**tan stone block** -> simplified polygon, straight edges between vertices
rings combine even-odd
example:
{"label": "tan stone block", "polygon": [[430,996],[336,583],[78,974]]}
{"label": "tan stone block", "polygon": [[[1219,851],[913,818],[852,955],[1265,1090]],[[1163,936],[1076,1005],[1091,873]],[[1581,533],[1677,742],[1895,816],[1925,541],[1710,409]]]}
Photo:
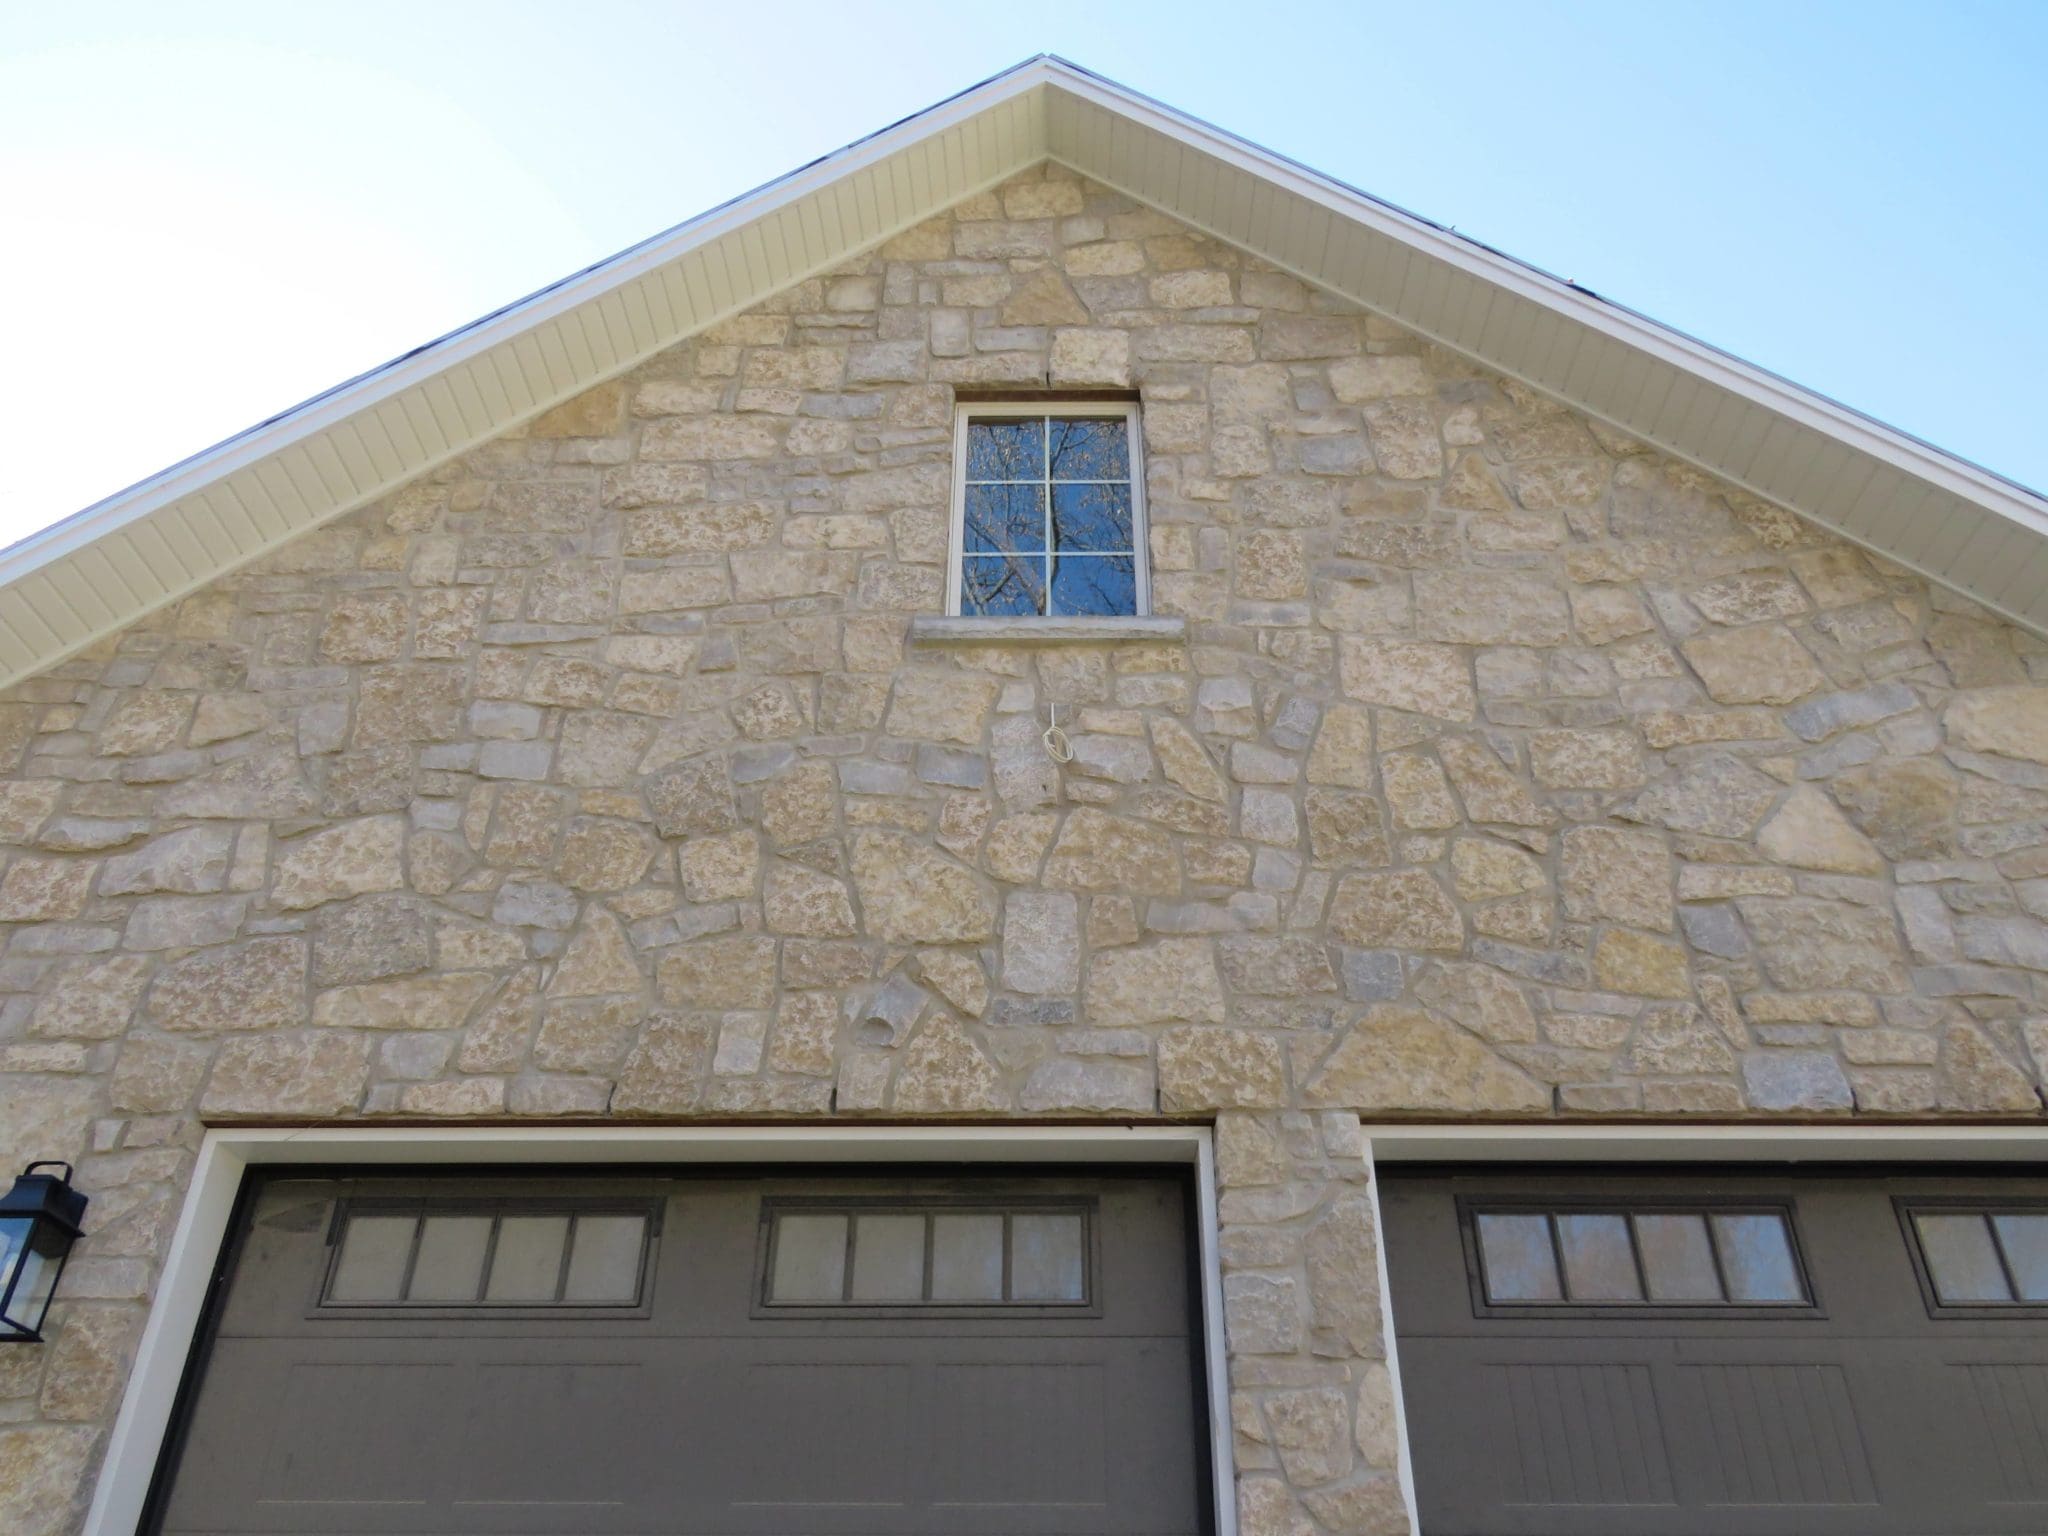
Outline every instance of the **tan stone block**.
{"label": "tan stone block", "polygon": [[467,1078],[410,1084],[400,1093],[399,1108],[402,1113],[450,1119],[497,1116],[506,1112],[506,1082],[497,1078]]}
{"label": "tan stone block", "polygon": [[[1369,793],[1316,786],[1307,791],[1302,801],[1313,857],[1320,864],[1350,864],[1385,865],[1391,857],[1379,799]],[[1247,804],[1256,791],[1245,790]],[[1262,840],[1278,842],[1282,839],[1270,836]]]}
{"label": "tan stone block", "polygon": [[666,1015],[652,1016],[620,1074],[609,1108],[616,1114],[672,1114],[689,1112],[700,1105],[713,1044],[713,1026],[704,1020]]}
{"label": "tan stone block", "polygon": [[1365,355],[1340,359],[1329,366],[1329,379],[1332,392],[1341,403],[1357,404],[1403,396],[1429,396],[1435,393],[1435,382],[1422,358],[1402,355]]}
{"label": "tan stone block", "polygon": [[321,1118],[352,1114],[359,1104],[368,1080],[371,1040],[369,1036],[317,1030],[234,1037],[223,1044],[200,1105],[202,1114],[225,1116],[275,1116]]}
{"label": "tan stone block", "polygon": [[777,505],[759,501],[649,505],[630,512],[624,522],[624,553],[629,556],[652,557],[746,549],[766,543],[773,533],[781,509]]}
{"label": "tan stone block", "polygon": [[724,461],[765,459],[775,454],[780,446],[780,435],[774,423],[755,417],[735,415],[710,415],[659,419],[648,422],[640,431],[640,454],[645,461]]}
{"label": "tan stone block", "polygon": [[1373,735],[1369,710],[1346,704],[1331,704],[1326,708],[1307,762],[1305,778],[1309,784],[1366,790],[1373,787],[1374,773],[1372,758]]}
{"label": "tan stone block", "polygon": [[1058,824],[1057,815],[1041,812],[1016,815],[996,821],[990,831],[983,856],[984,867],[997,879],[1013,884],[1028,884],[1037,880],[1039,871]]}
{"label": "tan stone block", "polygon": [[1691,996],[1691,982],[1684,948],[1630,931],[1612,929],[1601,936],[1594,953],[1594,974],[1599,985],[1607,990],[1652,997],[1682,998]]}
{"label": "tan stone block", "polygon": [[1206,800],[1223,801],[1227,792],[1225,781],[1199,740],[1180,722],[1167,715],[1153,714],[1147,718],[1153,748],[1158,755],[1161,770],[1167,781],[1187,793]]}
{"label": "tan stone block", "polygon": [[998,688],[995,678],[957,671],[919,670],[901,672],[896,676],[885,728],[890,735],[910,739],[978,745]]}
{"label": "tan stone block", "polygon": [[676,850],[685,896],[694,903],[751,899],[755,897],[760,865],[759,839],[751,828],[742,828],[720,836],[701,836],[687,840]]}
{"label": "tan stone block", "polygon": [[420,1030],[454,1029],[461,1026],[475,1004],[491,991],[494,980],[488,973],[456,972],[421,977],[340,987],[320,992],[313,1001],[313,1025],[327,1029]]}
{"label": "tan stone block", "polygon": [[1145,823],[1083,806],[1070,812],[1046,861],[1043,878],[1046,885],[1088,891],[1103,891],[1170,896],[1178,891],[1181,878],[1172,839]]}
{"label": "tan stone block", "polygon": [[1339,638],[1339,671],[1342,690],[1353,699],[1454,721],[1469,721],[1474,717],[1477,702],[1466,653],[1452,645],[1370,639],[1347,634]]}
{"label": "tan stone block", "polygon": [[1472,1036],[1417,1009],[1389,1005],[1371,1008],[1334,1048],[1307,1082],[1302,1098],[1309,1107],[1518,1114],[1547,1112],[1551,1106],[1550,1091],[1498,1056]]}
{"label": "tan stone block", "polygon": [[198,1043],[142,1037],[125,1040],[109,1081],[109,1106],[118,1113],[151,1114],[174,1113],[187,1109],[195,1099],[211,1060],[211,1050]]}
{"label": "tan stone block", "polygon": [[1822,791],[1810,785],[1797,786],[1757,834],[1757,847],[1772,860],[1797,867],[1860,875],[1880,874],[1885,870],[1885,859]]}
{"label": "tan stone block", "polygon": [[216,693],[202,695],[197,702],[188,738],[189,744],[194,747],[209,745],[222,740],[234,739],[264,728],[271,720],[270,710],[263,701],[242,694]]}
{"label": "tan stone block", "polygon": [[149,1011],[159,1027],[171,1031],[195,1033],[266,1030],[305,1022],[308,943],[303,937],[277,936],[250,939],[239,946],[204,950],[173,963],[160,974],[150,992]]}
{"label": "tan stone block", "polygon": [[1577,921],[1609,921],[1668,933],[1674,926],[1671,858],[1661,839],[1652,834],[1605,827],[1582,827],[1566,831],[1561,841],[1561,889],[1566,915]]}
{"label": "tan stone block", "polygon": [[652,863],[655,848],[644,830],[629,823],[580,817],[570,820],[555,867],[558,878],[574,889],[587,892],[611,892],[624,890],[639,881]]}
{"label": "tan stone block", "polygon": [[788,847],[807,842],[832,832],[837,820],[837,784],[830,763],[809,760],[791,767],[762,790],[760,823],[776,846]]}
{"label": "tan stone block", "polygon": [[616,380],[584,392],[544,412],[526,426],[527,435],[536,438],[590,438],[614,435],[623,430],[625,386]]}
{"label": "tan stone block", "polygon": [[858,833],[852,838],[851,869],[867,931],[873,937],[893,942],[924,943],[983,942],[995,934],[996,905],[982,880],[970,870],[903,834],[876,831]]}
{"label": "tan stone block", "polygon": [[2007,686],[1971,690],[1957,695],[1946,708],[1944,723],[1950,742],[1970,750],[2048,764],[2048,687]]}
{"label": "tan stone block", "polygon": [[1129,333],[1120,329],[1064,327],[1053,332],[1049,356],[1049,382],[1055,387],[1100,387],[1129,388],[1132,377]]}
{"label": "tan stone block", "polygon": [[835,1074],[839,1013],[835,995],[823,992],[797,992],[784,995],[780,1003],[765,1059],[770,1070],[818,1077],[830,1077]]}
{"label": "tan stone block", "polygon": [[637,997],[607,996],[547,1001],[543,1023],[533,1045],[533,1064],[544,1071],[606,1074],[617,1070],[630,1048],[644,1009]]}
{"label": "tan stone block", "polygon": [[1647,776],[1635,735],[1625,731],[1557,730],[1534,732],[1529,741],[1531,770],[1538,782],[1548,787],[1570,789],[1622,789],[1640,786]]}
{"label": "tan stone block", "polygon": [[778,861],[769,867],[765,883],[763,913],[765,926],[770,932],[810,937],[845,937],[857,933],[856,920],[846,886],[839,880],[799,864]]}
{"label": "tan stone block", "polygon": [[1465,807],[1466,816],[1472,821],[1529,827],[1553,826],[1558,813],[1539,801],[1487,745],[1468,737],[1444,736],[1437,741],[1438,754]]}
{"label": "tan stone block", "polygon": [[1328,919],[1329,931],[1343,942],[1365,948],[1396,948],[1432,951],[1457,951],[1464,946],[1464,929],[1455,905],[1434,876],[1423,869],[1347,876],[1337,884]]}
{"label": "tan stone block", "polygon": [[1395,480],[1436,480],[1444,471],[1444,451],[1433,408],[1429,401],[1406,398],[1381,400],[1366,406],[1364,413],[1372,442],[1375,462],[1383,475]]}
{"label": "tan stone block", "polygon": [[1901,994],[1911,989],[1891,914],[1817,899],[1799,898],[1739,897],[1735,904],[1758,949],[1765,972],[1776,985],[1792,990],[1827,989],[1861,990],[1883,995]]}
{"label": "tan stone block", "polygon": [[1109,1028],[1177,1021],[1220,1024],[1226,1015],[1223,994],[1211,947],[1206,939],[1164,939],[1142,947],[1116,949],[1094,955],[1088,963],[1083,1000],[1084,1016],[1091,1026]]}
{"label": "tan stone block", "polygon": [[272,885],[272,899],[285,910],[302,909],[361,894],[403,888],[405,819],[392,815],[365,818],[329,828],[285,846],[280,855]]}
{"label": "tan stone block", "polygon": [[1730,631],[1705,633],[1681,644],[1680,650],[1716,701],[1727,704],[1790,704],[1828,682],[1810,654],[1786,628],[1771,624]]}
{"label": "tan stone block", "polygon": [[166,751],[175,744],[194,706],[194,700],[186,695],[156,691],[129,694],[100,729],[94,745],[101,755],[136,756]]}
{"label": "tan stone block", "polygon": [[320,642],[321,655],[327,660],[344,663],[390,661],[402,654],[409,623],[409,605],[405,594],[397,592],[370,592],[345,595],[334,600]]}
{"label": "tan stone block", "polygon": [[1161,1034],[1158,1047],[1160,1108],[1167,1113],[1229,1108],[1282,1107],[1288,1100],[1284,1050],[1278,1037],[1255,1030],[1198,1027],[1168,1029]]}
{"label": "tan stone block", "polygon": [[1507,844],[1483,838],[1461,837],[1452,842],[1451,857],[1454,884],[1459,896],[1468,901],[1486,901],[1541,890],[1546,883],[1542,867],[1531,855]]}
{"label": "tan stone block", "polygon": [[639,992],[643,979],[637,958],[618,919],[601,908],[592,905],[571,938],[546,988],[549,999]]}
{"label": "tan stone block", "polygon": [[942,1013],[935,1015],[902,1050],[892,1100],[893,1108],[907,1113],[958,1114],[998,1112],[1009,1106],[999,1069],[955,1019]]}
{"label": "tan stone block", "polygon": [[1416,996],[1429,1010],[1496,1044],[1533,1044],[1538,1035],[1536,1019],[1521,988],[1502,974],[1476,964],[1442,962],[1432,966],[1415,990]]}
{"label": "tan stone block", "polygon": [[31,1424],[0,1427],[0,1527],[14,1536],[65,1536],[75,1528],[92,1482],[88,1469],[102,1430],[96,1425]]}
{"label": "tan stone block", "polygon": [[42,1039],[98,1040],[115,1038],[126,1030],[148,978],[151,962],[147,956],[118,956],[99,961],[77,960],[62,963],[44,978],[31,1020],[29,1034]]}
{"label": "tan stone block", "polygon": [[16,858],[0,881],[0,922],[29,922],[67,920],[81,916],[87,904],[92,883],[100,865],[95,861],[24,856]]}
{"label": "tan stone block", "polygon": [[755,935],[695,940],[663,956],[657,968],[657,990],[664,1004],[699,1011],[766,1008],[773,1005],[776,986],[776,941]]}
{"label": "tan stone block", "polygon": [[1381,771],[1389,803],[1397,824],[1410,830],[1441,830],[1457,825],[1462,818],[1443,771],[1435,760],[1419,752],[1390,753],[1381,759]]}
{"label": "tan stone block", "polygon": [[1564,644],[1569,637],[1569,614],[1564,596],[1550,583],[1532,576],[1466,568],[1453,571],[1419,571],[1413,578],[1417,631],[1423,639],[1461,644],[1553,646]]}

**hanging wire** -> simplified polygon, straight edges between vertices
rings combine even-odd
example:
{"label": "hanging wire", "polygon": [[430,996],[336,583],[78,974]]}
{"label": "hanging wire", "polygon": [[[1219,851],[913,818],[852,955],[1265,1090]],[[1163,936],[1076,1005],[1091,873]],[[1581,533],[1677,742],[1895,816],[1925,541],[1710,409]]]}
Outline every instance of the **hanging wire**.
{"label": "hanging wire", "polygon": [[1057,704],[1049,704],[1050,721],[1042,737],[1043,746],[1049,757],[1058,764],[1070,763],[1075,753],[1071,744],[1057,722]]}

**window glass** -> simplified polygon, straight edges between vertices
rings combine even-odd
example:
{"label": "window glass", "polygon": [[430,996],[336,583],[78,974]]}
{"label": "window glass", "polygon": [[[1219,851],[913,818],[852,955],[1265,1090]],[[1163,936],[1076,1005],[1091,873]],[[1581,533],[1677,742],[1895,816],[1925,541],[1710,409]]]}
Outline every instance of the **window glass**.
{"label": "window glass", "polygon": [[2013,1299],[1986,1217],[1979,1212],[1953,1213],[1919,1212],[1915,1217],[1925,1258],[1939,1300],[1946,1304],[2005,1303]]}
{"label": "window glass", "polygon": [[1476,1220],[1489,1298],[1496,1302],[1553,1302],[1563,1298],[1550,1235],[1549,1218],[1544,1215],[1481,1214]]}
{"label": "window glass", "polygon": [[1715,1213],[1712,1220],[1730,1300],[1736,1302],[1775,1303],[1803,1302],[1806,1298],[1783,1216],[1773,1213]]}
{"label": "window glass", "polygon": [[1104,616],[1138,612],[1141,550],[1128,417],[1048,415],[968,417],[960,510],[960,613],[985,616]]}
{"label": "window glass", "polygon": [[361,1215],[350,1218],[345,1227],[340,1254],[330,1283],[329,1298],[337,1302],[389,1303],[400,1299],[417,1222],[415,1214],[393,1215]]}
{"label": "window glass", "polygon": [[1128,556],[1094,555],[1061,555],[1052,562],[1052,612],[1057,615],[1078,616],[1109,616],[1134,613],[1136,598],[1135,562]]}
{"label": "window glass", "polygon": [[1512,1305],[1553,1304],[1612,1307],[1645,1306],[1799,1305],[1808,1299],[1785,1211],[1587,1209],[1569,1207],[1555,1210],[1479,1211],[1472,1216],[1488,1302]]}
{"label": "window glass", "polygon": [[569,1223],[567,1215],[509,1216],[501,1217],[486,1290],[486,1299],[495,1302],[552,1302],[557,1296]]}
{"label": "window glass", "polygon": [[1036,417],[973,419],[968,432],[967,481],[1041,481],[1045,476],[1045,419]]}
{"label": "window glass", "polygon": [[635,1214],[581,1213],[576,1218],[572,1250],[563,1292],[564,1301],[592,1304],[629,1303],[638,1299],[641,1268],[645,1245],[645,1218]]}
{"label": "window glass", "polygon": [[771,1294],[775,1301],[840,1301],[844,1295],[847,1218],[844,1214],[791,1214],[781,1216],[775,1227],[775,1252]]}
{"label": "window glass", "polygon": [[851,1300],[875,1302],[915,1302],[923,1299],[926,1222],[922,1214],[873,1213],[860,1215],[855,1222],[854,1272]]}
{"label": "window glass", "polygon": [[1130,477],[1126,423],[1123,417],[1052,419],[1048,434],[1050,478],[1055,481],[1128,481]]}
{"label": "window glass", "polygon": [[1722,1293],[1704,1215],[1656,1213],[1635,1216],[1635,1229],[1650,1300],[1657,1302],[1721,1301]]}
{"label": "window glass", "polygon": [[[984,1207],[935,1202],[927,1206],[882,1206],[856,1201],[839,1210],[769,1208],[771,1261],[764,1292],[768,1304],[814,1306],[1053,1305],[1085,1303],[1089,1300],[1088,1221],[1084,1211],[1070,1206]],[[851,1233],[850,1271],[846,1254]]]}
{"label": "window glass", "polygon": [[938,1214],[933,1217],[931,1298],[936,1301],[998,1301],[1003,1299],[1003,1252],[1004,1220],[999,1214]]}
{"label": "window glass", "polygon": [[2018,1287],[2018,1300],[2025,1302],[2048,1302],[2048,1212],[2032,1213],[2009,1212],[1996,1215],[1993,1220],[2014,1281]]}
{"label": "window glass", "polygon": [[477,1301],[494,1220],[488,1215],[429,1215],[422,1221],[417,1256],[407,1296],[409,1301],[446,1304]]}
{"label": "window glass", "polygon": [[1642,1292],[1630,1240],[1627,1216],[1616,1213],[1559,1214],[1556,1229],[1562,1248],[1567,1284],[1572,1301],[1640,1301]]}
{"label": "window glass", "polygon": [[1017,1214],[1011,1218],[1011,1300],[1079,1301],[1085,1296],[1083,1222],[1079,1213]]}

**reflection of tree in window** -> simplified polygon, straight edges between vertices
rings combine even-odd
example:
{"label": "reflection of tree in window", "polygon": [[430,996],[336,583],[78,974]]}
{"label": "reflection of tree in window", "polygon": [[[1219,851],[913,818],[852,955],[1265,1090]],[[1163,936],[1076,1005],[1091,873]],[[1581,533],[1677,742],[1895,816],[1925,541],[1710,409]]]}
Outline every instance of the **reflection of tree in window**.
{"label": "reflection of tree in window", "polygon": [[963,515],[961,612],[986,615],[1117,615],[1137,612],[1135,537],[1127,423],[1121,418],[1046,418],[978,420],[969,422]]}

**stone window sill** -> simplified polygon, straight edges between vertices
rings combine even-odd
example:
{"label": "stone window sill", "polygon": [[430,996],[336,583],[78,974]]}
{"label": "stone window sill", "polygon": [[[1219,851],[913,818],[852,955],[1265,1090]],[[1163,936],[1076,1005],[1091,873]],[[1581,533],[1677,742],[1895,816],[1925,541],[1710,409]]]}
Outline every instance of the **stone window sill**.
{"label": "stone window sill", "polygon": [[957,645],[995,644],[1006,645],[1045,645],[1121,643],[1178,643],[1186,639],[1187,624],[1185,618],[1156,616],[991,618],[918,615],[911,620],[910,637],[914,643]]}

